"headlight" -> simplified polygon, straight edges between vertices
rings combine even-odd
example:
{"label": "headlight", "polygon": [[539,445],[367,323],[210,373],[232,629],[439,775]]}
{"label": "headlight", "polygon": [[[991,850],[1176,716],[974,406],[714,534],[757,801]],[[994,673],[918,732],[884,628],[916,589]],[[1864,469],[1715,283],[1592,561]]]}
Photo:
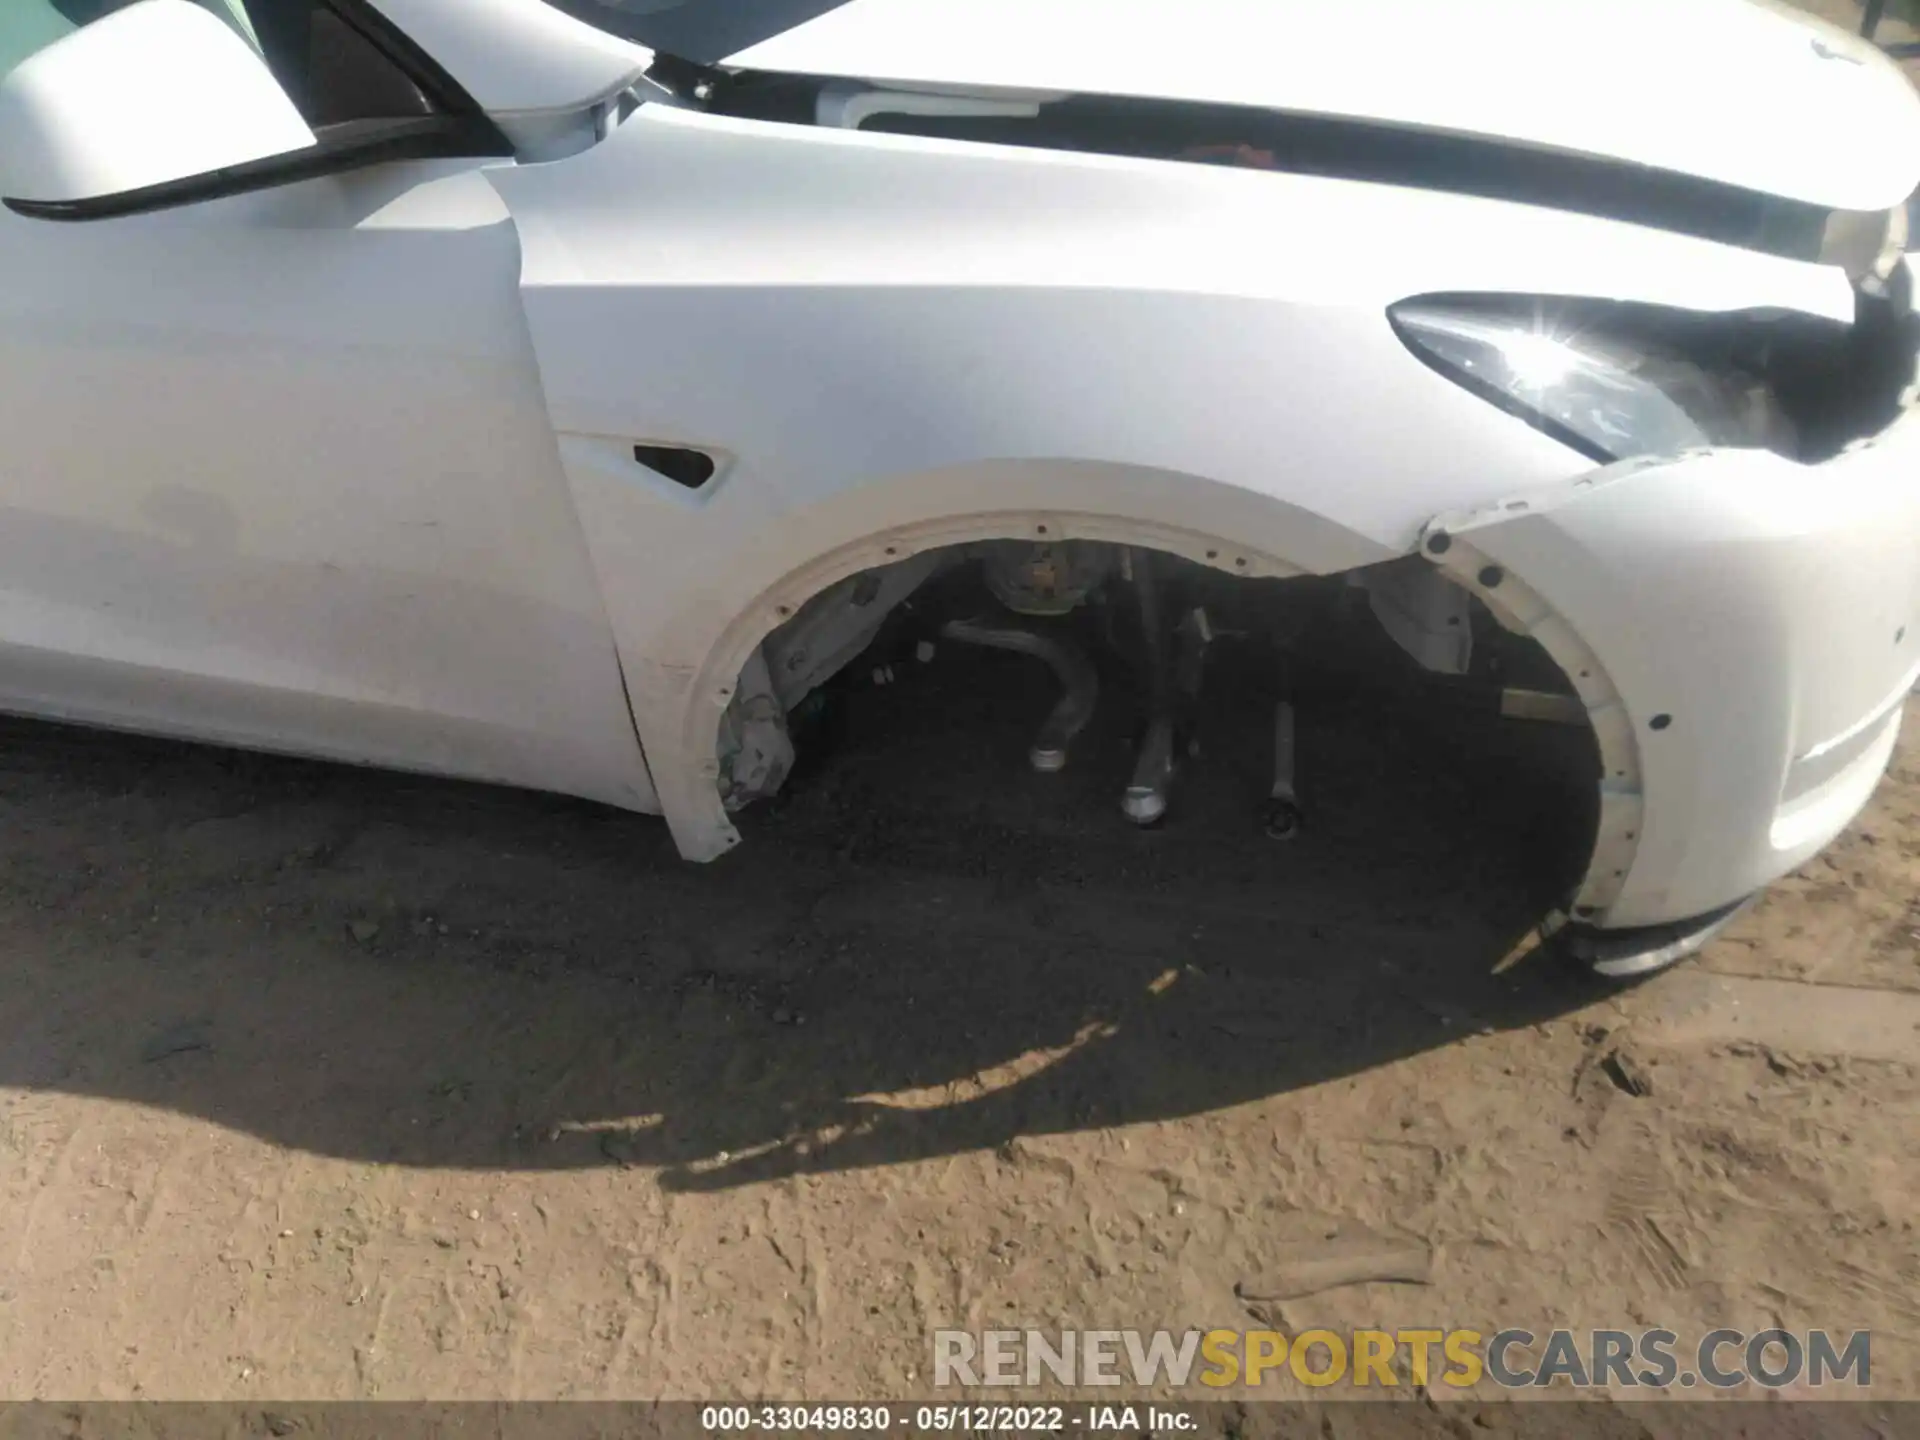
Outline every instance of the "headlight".
{"label": "headlight", "polygon": [[1763,382],[1736,374],[1721,374],[1654,346],[1639,346],[1553,316],[1443,302],[1411,302],[1394,307],[1389,314],[1399,334],[1418,357],[1443,374],[1595,460],[1606,462],[1716,446],[1794,450],[1791,429]]}

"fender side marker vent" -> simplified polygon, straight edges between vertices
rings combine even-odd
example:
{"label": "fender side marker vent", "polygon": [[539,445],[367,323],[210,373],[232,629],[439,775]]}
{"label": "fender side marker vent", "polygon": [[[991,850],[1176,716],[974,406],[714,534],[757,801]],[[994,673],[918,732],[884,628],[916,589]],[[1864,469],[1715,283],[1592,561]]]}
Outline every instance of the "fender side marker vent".
{"label": "fender side marker vent", "polygon": [[638,463],[689,490],[699,490],[714,476],[717,467],[714,458],[703,451],[684,447],[642,445],[634,445],[633,456]]}

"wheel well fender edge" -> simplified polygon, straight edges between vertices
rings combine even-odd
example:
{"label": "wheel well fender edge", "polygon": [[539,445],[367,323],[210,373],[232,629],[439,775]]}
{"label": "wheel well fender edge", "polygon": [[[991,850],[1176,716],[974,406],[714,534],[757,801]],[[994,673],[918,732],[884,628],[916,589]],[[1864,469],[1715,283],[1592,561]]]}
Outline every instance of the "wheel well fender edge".
{"label": "wheel well fender edge", "polygon": [[701,659],[692,667],[678,665],[657,684],[643,684],[635,696],[636,715],[666,817],[680,852],[689,860],[710,861],[735,847],[741,838],[724,809],[717,786],[719,766],[716,750],[721,716],[730,703],[740,671],[756,647],[813,596],[859,572],[934,549],[995,539],[1092,540],[1157,549],[1228,574],[1250,577],[1284,577],[1309,573],[1307,567],[1260,547],[1168,523],[1116,515],[1045,509],[1007,509],[926,519],[875,532],[832,549],[786,571],[718,630]]}
{"label": "wheel well fender edge", "polygon": [[1441,517],[1421,531],[1420,553],[1454,582],[1481,600],[1505,629],[1534,639],[1563,672],[1583,705],[1601,757],[1596,832],[1585,874],[1568,904],[1572,916],[1584,923],[1600,922],[1621,893],[1637,853],[1644,809],[1643,775],[1636,729],[1615,683],[1595,651],[1523,578],[1515,575],[1460,533],[1459,523]]}

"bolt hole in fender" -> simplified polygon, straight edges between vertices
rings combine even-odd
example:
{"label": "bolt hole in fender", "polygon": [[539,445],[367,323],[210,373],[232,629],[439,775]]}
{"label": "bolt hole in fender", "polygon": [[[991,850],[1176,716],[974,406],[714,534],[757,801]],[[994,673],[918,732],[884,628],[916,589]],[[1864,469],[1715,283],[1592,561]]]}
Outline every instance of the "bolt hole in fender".
{"label": "bolt hole in fender", "polygon": [[[897,723],[917,725],[910,698],[927,663],[961,645],[1022,655],[993,663],[1022,669],[1024,745],[995,759],[1007,786],[1072,785],[1090,800],[1081,823],[1171,829],[1177,836],[1219,819],[1186,812],[1186,788],[1215,795],[1228,774],[1243,792],[1224,822],[1249,842],[1311,840],[1317,829],[1314,795],[1342,790],[1325,776],[1327,717],[1360,707],[1421,733],[1431,718],[1500,750],[1521,727],[1552,743],[1551,778],[1570,797],[1561,850],[1542,869],[1540,904],[1563,918],[1576,904],[1597,915],[1631,864],[1637,797],[1605,775],[1638,767],[1631,739],[1608,721],[1604,671],[1525,586],[1463,548],[1451,573],[1415,556],[1334,576],[1309,576],[1280,560],[1215,539],[1117,519],[999,515],[887,533],[789,576],[732,625],[700,671],[706,702],[689,709],[685,749],[703,757],[704,801],[689,827],[700,847],[719,855],[739,841],[731,816],[781,794],[831,728],[817,722],[824,707],[882,705]],[[1348,822],[1336,801],[1326,829],[1339,838]],[[1615,755],[1594,742],[1590,703]]]}
{"label": "bolt hole in fender", "polygon": [[[824,729],[815,720],[827,705],[867,705],[862,693],[911,681],[940,644],[976,645],[1029,657],[1031,679],[1050,675],[1050,692],[1023,702],[1024,756],[1005,748],[995,784],[1034,787],[1033,777],[1095,770],[1096,805],[1112,829],[1209,824],[1183,814],[1183,788],[1217,782],[1221,765],[1238,777],[1242,798],[1226,822],[1249,841],[1311,839],[1316,831],[1315,793],[1339,789],[1314,771],[1326,757],[1296,739],[1301,713],[1322,734],[1329,714],[1373,706],[1416,732],[1446,733],[1451,717],[1518,759],[1523,729],[1560,732],[1547,768],[1495,782],[1560,788],[1565,816],[1537,878],[1545,916],[1499,964],[1502,971],[1547,940],[1602,977],[1630,982],[1690,955],[1739,917],[1752,893],[1675,922],[1602,927],[1633,873],[1644,832],[1644,747],[1683,729],[1679,712],[1660,710],[1635,723],[1603,661],[1524,579],[1453,530],[1430,529],[1415,557],[1319,577],[1215,541],[1122,520],[1011,515],[943,523],[879,537],[787,578],[730,631],[702,668],[711,702],[688,715],[686,753],[703,756],[701,806],[683,819],[711,829],[713,853],[738,843],[730,814],[779,795]],[[894,724],[921,725],[926,713],[894,699]],[[1125,765],[1100,747],[1100,734],[1125,736]],[[1226,712],[1258,694],[1255,712]]]}
{"label": "bolt hole in fender", "polygon": [[[1063,769],[1071,742],[1089,720],[1100,689],[1091,662],[1077,646],[1022,623],[1068,617],[1110,578],[1136,582],[1134,553],[1144,553],[1246,576],[1294,576],[1298,569],[1271,556],[1243,554],[1219,541],[1162,526],[1097,516],[1011,513],[938,520],[904,528],[847,546],[787,576],[731,624],[701,665],[690,692],[709,699],[687,708],[680,746],[709,781],[683,821],[668,813],[680,845],[693,858],[712,858],[740,842],[727,813],[779,790],[795,760],[785,716],[864,652],[896,610],[929,581],[949,570],[984,560],[1001,583],[976,596],[986,611],[946,617],[927,632],[951,643],[1024,653],[1047,665],[1062,683],[1059,704],[1035,734],[1029,758],[1035,770]],[[1187,658],[1178,677],[1190,693],[1198,689],[1197,660]],[[1137,632],[1150,648],[1161,638],[1151,625]],[[1170,784],[1171,735],[1167,755],[1159,788]],[[1160,819],[1165,807],[1150,805],[1144,824]]]}
{"label": "bolt hole in fender", "polygon": [[[1643,804],[1639,742],[1621,697],[1599,659],[1574,630],[1558,617],[1536,591],[1445,528],[1434,526],[1424,536],[1421,550],[1436,568],[1464,589],[1469,589],[1504,630],[1533,640],[1569,682],[1583,722],[1591,729],[1599,757],[1598,805],[1592,850],[1582,880],[1564,908],[1551,911],[1538,932],[1511,952],[1502,965],[1517,963],[1534,943],[1556,939],[1571,921],[1584,926],[1601,916],[1619,893],[1636,856]],[[1578,931],[1571,937],[1576,953],[1609,975],[1649,973],[1698,948],[1681,942],[1696,937],[1700,945],[1722,926],[1706,931],[1684,926],[1649,937],[1644,945],[1631,936],[1620,937],[1602,954],[1582,945]],[[1517,501],[1498,508],[1500,514],[1526,513],[1529,502]],[[1662,713],[1649,724],[1655,730],[1666,729],[1672,718]]]}

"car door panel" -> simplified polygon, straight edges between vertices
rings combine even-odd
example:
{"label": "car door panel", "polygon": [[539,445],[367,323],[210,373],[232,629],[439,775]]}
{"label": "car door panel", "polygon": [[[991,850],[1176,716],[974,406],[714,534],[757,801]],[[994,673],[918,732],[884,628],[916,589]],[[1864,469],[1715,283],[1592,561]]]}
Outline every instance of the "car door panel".
{"label": "car door panel", "polygon": [[400,167],[126,220],[61,226],[0,211],[0,707],[553,789],[646,810],[654,801],[627,709],[609,626],[566,489],[517,297],[518,245],[510,222],[429,198],[472,165]]}

